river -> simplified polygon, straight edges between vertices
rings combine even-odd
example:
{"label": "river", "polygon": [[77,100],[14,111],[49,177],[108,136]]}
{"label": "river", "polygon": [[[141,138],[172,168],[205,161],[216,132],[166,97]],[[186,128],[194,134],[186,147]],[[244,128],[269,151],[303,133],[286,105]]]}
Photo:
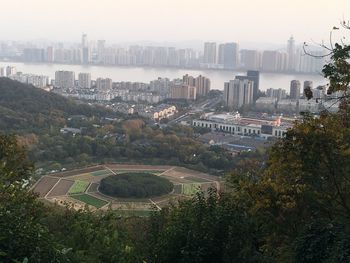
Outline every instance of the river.
{"label": "river", "polygon": [[[99,77],[110,78],[115,82],[124,81],[139,82],[143,82],[147,83],[159,77],[166,77],[171,79],[176,78],[182,78],[183,75],[187,74],[195,76],[202,74],[211,80],[211,89],[216,89],[223,90],[224,83],[235,77],[233,76],[245,74],[245,72],[241,72],[218,70],[199,70],[187,69],[165,68],[139,67],[98,66],[88,65],[45,64],[12,62],[11,62],[0,62],[0,67],[11,65],[16,67],[19,72],[44,75],[54,78],[55,71],[62,70],[74,71],[77,79],[78,73],[82,72],[91,73],[92,79],[95,79]],[[269,88],[281,88],[289,92],[290,82],[291,80],[296,79],[302,81],[309,80],[313,81],[314,88],[315,87],[326,84],[327,80],[320,75],[294,74],[260,73],[260,89],[264,91]]]}

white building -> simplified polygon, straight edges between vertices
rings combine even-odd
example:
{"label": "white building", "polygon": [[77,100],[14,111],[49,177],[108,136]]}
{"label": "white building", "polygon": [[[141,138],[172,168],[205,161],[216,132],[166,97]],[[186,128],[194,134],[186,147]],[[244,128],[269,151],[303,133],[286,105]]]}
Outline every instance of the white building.
{"label": "white building", "polygon": [[78,78],[78,86],[81,88],[86,89],[90,89],[91,87],[91,74],[89,73],[79,73]]}
{"label": "white building", "polygon": [[306,99],[300,99],[299,102],[299,112],[306,112],[317,113],[319,112],[319,108],[320,104],[315,101],[317,100],[313,99],[308,100]]}
{"label": "white building", "polygon": [[203,116],[199,119],[195,119],[192,124],[193,126],[207,128],[211,129],[213,131],[218,131],[241,135],[254,136],[261,137],[265,138],[274,137],[280,138],[284,136],[288,129],[292,127],[292,124],[288,123],[282,123],[280,118],[271,121],[265,120],[245,118],[241,118],[239,114],[233,115],[229,113],[225,114],[219,114],[215,115],[211,113]]}
{"label": "white building", "polygon": [[231,80],[228,82],[224,83],[224,101],[226,106],[232,109],[236,109],[236,110],[245,105],[251,105],[253,102],[253,86],[255,84],[251,81],[247,79],[242,80],[238,79],[233,79],[235,80]]}
{"label": "white building", "polygon": [[46,87],[50,84],[50,79],[48,76],[29,74],[24,74],[20,72],[18,72],[15,74],[8,77],[12,79],[26,84],[32,85],[38,88],[42,88],[42,89]]}
{"label": "white building", "polygon": [[267,111],[272,112],[270,111],[275,111],[276,108],[277,98],[271,97],[259,97],[261,98],[257,99],[255,106],[256,110],[263,111]]}
{"label": "white building", "polygon": [[75,85],[75,73],[72,71],[56,71],[55,74],[55,86],[59,88],[73,88]]}
{"label": "white building", "polygon": [[110,91],[112,88],[112,79],[108,78],[98,78],[96,81],[96,87],[98,91],[98,92],[103,91]]}
{"label": "white building", "polygon": [[9,77],[16,74],[17,72],[16,67],[12,66],[7,66],[6,69],[6,76]]}
{"label": "white building", "polygon": [[141,111],[138,111],[138,114],[142,116],[144,116],[156,121],[160,121],[161,119],[168,118],[172,117],[177,111],[176,107],[173,105],[162,104],[155,107],[153,107],[151,106],[146,108]]}
{"label": "white building", "polygon": [[296,112],[297,110],[297,101],[295,100],[288,99],[284,99],[277,102],[277,110],[281,112]]}

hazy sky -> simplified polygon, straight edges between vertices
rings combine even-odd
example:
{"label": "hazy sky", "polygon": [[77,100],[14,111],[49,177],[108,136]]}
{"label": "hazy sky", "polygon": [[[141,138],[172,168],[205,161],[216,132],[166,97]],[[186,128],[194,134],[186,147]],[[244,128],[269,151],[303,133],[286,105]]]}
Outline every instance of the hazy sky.
{"label": "hazy sky", "polygon": [[0,39],[27,40],[44,39],[79,42],[82,32],[87,32],[89,39],[105,39],[110,42],[117,42],[147,40],[160,42],[169,41],[203,40],[276,43],[285,43],[292,33],[298,42],[327,39],[329,32],[333,25],[338,25],[342,17],[350,21],[350,0],[245,0],[241,1],[233,0],[1,0],[0,33]]}

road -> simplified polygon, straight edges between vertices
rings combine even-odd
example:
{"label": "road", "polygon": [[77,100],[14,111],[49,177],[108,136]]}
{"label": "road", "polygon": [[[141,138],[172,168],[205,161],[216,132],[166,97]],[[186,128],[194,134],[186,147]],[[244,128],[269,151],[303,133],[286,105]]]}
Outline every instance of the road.
{"label": "road", "polygon": [[222,99],[221,97],[216,97],[214,98],[206,99],[206,100],[197,104],[195,104],[191,105],[191,109],[187,112],[176,118],[168,122],[168,125],[170,125],[178,123],[185,120],[192,115],[197,113],[201,113],[205,111],[205,110],[209,110],[213,108],[219,103],[223,100]]}

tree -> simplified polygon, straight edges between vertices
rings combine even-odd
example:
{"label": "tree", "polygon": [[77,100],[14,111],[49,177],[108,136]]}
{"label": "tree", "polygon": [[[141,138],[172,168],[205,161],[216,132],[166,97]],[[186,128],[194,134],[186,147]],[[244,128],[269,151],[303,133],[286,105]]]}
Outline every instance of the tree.
{"label": "tree", "polygon": [[263,256],[257,248],[258,233],[255,222],[239,207],[235,204],[229,196],[225,195],[218,195],[213,189],[206,198],[203,193],[197,195],[191,200],[180,202],[179,206],[173,206],[164,209],[160,212],[153,215],[150,220],[150,225],[149,234],[146,238],[147,244],[142,249],[149,249],[148,258],[147,262],[263,262]]}
{"label": "tree", "polygon": [[348,239],[347,235],[350,225],[350,164],[349,160],[350,148],[350,124],[349,99],[350,69],[349,65],[350,51],[349,45],[336,43],[330,50],[331,62],[324,67],[323,73],[330,81],[328,93],[340,92],[344,95],[339,98],[341,105],[338,113],[323,112],[317,117],[306,114],[289,130],[284,138],[280,140],[271,148],[266,165],[259,165],[252,169],[237,171],[229,177],[232,188],[232,197],[239,203],[245,206],[248,213],[260,223],[262,233],[261,246],[264,250],[264,254],[271,256],[278,262],[348,262],[350,258],[347,245]]}
{"label": "tree", "polygon": [[58,246],[53,240],[46,227],[41,224],[41,220],[44,214],[44,206],[38,202],[35,195],[28,191],[28,182],[34,167],[27,159],[23,148],[18,145],[15,136],[11,135],[0,135],[0,230],[0,262],[13,262],[22,261],[27,258],[30,262],[58,262],[62,257]]}

